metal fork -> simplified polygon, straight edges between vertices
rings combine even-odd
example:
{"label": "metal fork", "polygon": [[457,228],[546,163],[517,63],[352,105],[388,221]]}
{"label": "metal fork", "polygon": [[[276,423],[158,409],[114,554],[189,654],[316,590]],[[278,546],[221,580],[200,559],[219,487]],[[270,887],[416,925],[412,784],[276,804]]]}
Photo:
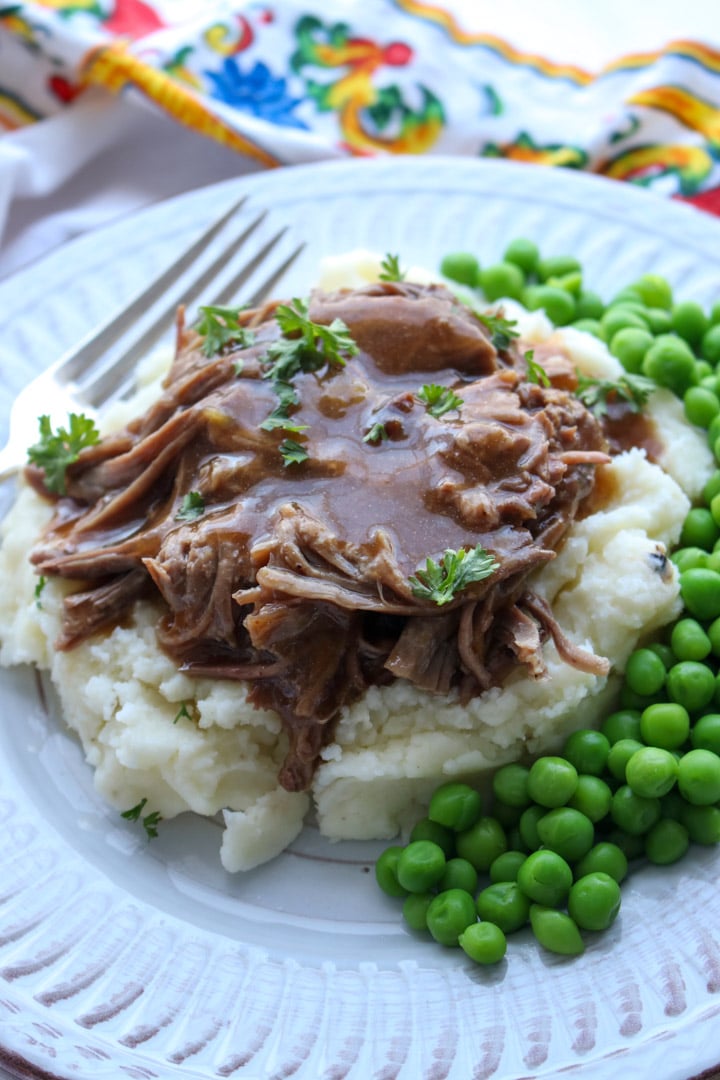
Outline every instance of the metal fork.
{"label": "metal fork", "polygon": [[93,417],[102,406],[128,393],[134,385],[134,365],[172,329],[173,316],[179,304],[188,305],[203,296],[205,303],[230,304],[243,290],[242,301],[254,306],[269,293],[299,255],[304,245],[291,243],[285,227],[263,240],[261,227],[267,212],[249,218],[241,213],[245,197],[216,219],[153,283],[27,385],[16,398],[10,416],[9,438],[0,455],[0,483],[19,470],[27,460],[27,448],[37,434],[39,414],[49,414],[53,428],[66,421],[70,411]]}

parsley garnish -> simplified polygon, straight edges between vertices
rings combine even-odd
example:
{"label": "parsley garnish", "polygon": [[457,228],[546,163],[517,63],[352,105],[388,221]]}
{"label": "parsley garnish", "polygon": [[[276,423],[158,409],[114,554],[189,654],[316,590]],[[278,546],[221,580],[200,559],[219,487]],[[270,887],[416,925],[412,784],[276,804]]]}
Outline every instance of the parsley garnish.
{"label": "parsley garnish", "polygon": [[[309,307],[307,302],[297,298],[289,305],[277,305],[275,318],[284,336],[269,345],[265,358],[271,363],[264,376],[271,380],[279,403],[260,426],[266,432],[279,429],[293,433],[299,433],[307,429],[307,425],[292,422],[288,409],[299,404],[299,396],[291,381],[298,372],[313,372],[326,365],[344,366],[347,357],[357,354],[358,348],[344,322],[337,318],[328,326],[314,322],[308,317]],[[279,446],[285,465],[305,461],[309,454],[296,442],[287,438]]]}
{"label": "parsley garnish", "polygon": [[42,609],[41,595],[47,583],[47,579],[41,575],[34,589],[34,594],[36,606],[38,609]]}
{"label": "parsley garnish", "polygon": [[235,375],[239,377],[242,373],[244,368],[244,362],[241,358],[233,362],[233,370]]}
{"label": "parsley garnish", "polygon": [[519,332],[514,329],[518,323],[513,320],[508,320],[500,315],[489,313],[474,312],[480,321],[491,333],[491,342],[497,350],[503,350],[508,348],[512,340],[519,337]]}
{"label": "parsley garnish", "polygon": [[70,413],[69,418],[69,430],[60,426],[55,434],[51,428],[49,415],[39,417],[40,440],[28,449],[28,460],[43,469],[45,486],[49,491],[62,495],[66,495],[65,475],[67,467],[77,460],[82,449],[97,444],[100,436],[93,420],[82,414]]}
{"label": "parsley garnish", "polygon": [[175,514],[175,519],[181,521],[188,521],[193,520],[203,514],[205,509],[205,504],[204,499],[200,493],[196,491],[191,491],[184,496],[179,511]]}
{"label": "parsley garnish", "polygon": [[381,264],[381,272],[379,275],[379,280],[389,282],[399,282],[405,280],[406,273],[400,269],[399,260],[399,255],[386,254]]}
{"label": "parsley garnish", "polygon": [[203,314],[196,324],[196,329],[204,338],[202,349],[204,353],[208,358],[218,353],[229,344],[236,345],[241,348],[251,345],[254,340],[254,332],[239,324],[238,317],[242,307],[202,306],[198,309]]}
{"label": "parsley garnish", "polygon": [[375,444],[388,439],[388,435],[385,426],[380,422],[375,422],[365,435],[363,437],[363,442]]}
{"label": "parsley garnish", "polygon": [[425,568],[409,578],[412,592],[416,597],[433,601],[436,605],[441,606],[453,600],[456,594],[474,582],[480,581],[491,575],[499,566],[495,559],[480,544],[472,549],[446,550],[439,564],[427,557]]}
{"label": "parsley garnish", "polygon": [[544,387],[551,387],[551,381],[542,365],[534,361],[534,353],[530,350],[525,353],[525,359],[527,367],[527,371],[526,378],[528,382],[541,385]]}
{"label": "parsley garnish", "polygon": [[285,439],[280,444],[279,449],[284,462],[285,467],[294,464],[299,464],[307,460],[309,456],[305,448],[295,441],[290,439]]}
{"label": "parsley garnish", "polygon": [[[309,306],[306,301],[295,297],[290,305],[279,304],[275,312],[275,318],[285,338],[274,342],[268,348],[268,357],[275,362],[267,374],[269,378],[286,380],[293,377],[298,371],[315,371],[325,363],[344,366],[347,357],[357,354],[358,348],[346,324],[338,317],[328,326],[314,322],[308,317]],[[292,339],[287,339],[290,334],[295,335]]]}
{"label": "parsley garnish", "polygon": [[190,713],[186,702],[182,702],[181,706],[176,715],[172,723],[175,724],[181,719],[193,720]]}
{"label": "parsley garnish", "polygon": [[456,394],[451,388],[435,384],[424,384],[417,393],[417,397],[424,403],[429,414],[436,418],[440,418],[446,413],[453,410],[459,411],[463,403],[463,399]]}
{"label": "parsley garnish", "polygon": [[640,412],[651,394],[656,388],[655,381],[640,375],[624,373],[617,381],[598,379],[578,373],[577,397],[599,418],[607,414],[609,399],[626,402],[632,412]]}
{"label": "parsley garnish", "polygon": [[130,809],[121,813],[121,817],[130,821],[141,821],[149,840],[158,836],[157,826],[162,819],[158,811],[153,812],[143,817],[142,813],[147,803],[147,798],[143,798],[137,805]]}

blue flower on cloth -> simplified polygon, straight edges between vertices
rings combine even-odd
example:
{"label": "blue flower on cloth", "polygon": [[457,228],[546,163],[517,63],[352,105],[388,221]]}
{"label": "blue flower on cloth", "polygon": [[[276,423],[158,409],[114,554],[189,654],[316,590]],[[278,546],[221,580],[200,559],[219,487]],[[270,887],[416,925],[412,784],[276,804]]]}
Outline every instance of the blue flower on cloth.
{"label": "blue flower on cloth", "polygon": [[206,71],[205,74],[213,84],[212,97],[217,98],[234,107],[275,124],[299,128],[308,126],[292,112],[302,101],[290,96],[285,78],[273,74],[265,63],[258,61],[247,71],[242,71],[234,57],[227,57],[219,72]]}

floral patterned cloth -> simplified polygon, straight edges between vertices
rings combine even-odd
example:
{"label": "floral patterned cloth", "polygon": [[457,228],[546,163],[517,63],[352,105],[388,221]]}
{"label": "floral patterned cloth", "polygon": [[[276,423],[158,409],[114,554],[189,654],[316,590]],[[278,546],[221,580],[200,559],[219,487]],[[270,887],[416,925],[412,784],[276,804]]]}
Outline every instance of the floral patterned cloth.
{"label": "floral patterned cloth", "polygon": [[444,153],[496,157],[585,169],[671,194],[692,196],[712,210],[720,182],[720,52],[706,44],[678,40],[657,52],[625,56],[594,75],[572,64],[559,64],[519,50],[492,35],[466,32],[442,5],[426,0],[348,0],[331,4],[315,0],[51,0],[5,3],[0,0],[0,129],[11,130],[68,108],[88,87],[99,86],[115,94],[138,95],[191,128],[269,166],[344,155]]}

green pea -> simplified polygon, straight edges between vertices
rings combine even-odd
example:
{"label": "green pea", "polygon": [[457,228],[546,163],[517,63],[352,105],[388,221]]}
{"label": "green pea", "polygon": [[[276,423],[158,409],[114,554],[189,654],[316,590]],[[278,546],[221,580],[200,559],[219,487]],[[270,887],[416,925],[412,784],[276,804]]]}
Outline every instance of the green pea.
{"label": "green pea", "polygon": [[511,241],[505,251],[503,257],[504,261],[515,264],[527,275],[536,274],[540,256],[538,246],[532,241],[526,238],[518,237]]}
{"label": "green pea", "polygon": [[531,801],[528,789],[529,768],[518,763],[511,763],[499,768],[493,776],[492,787],[495,798],[500,800],[507,805],[523,809],[529,805]]}
{"label": "green pea", "polygon": [[678,659],[675,655],[670,645],[659,642],[648,645],[648,648],[660,657],[667,671]]}
{"label": "green pea", "polygon": [[671,317],[672,330],[694,347],[699,344],[708,328],[709,321],[701,305],[693,301],[684,301],[673,306]]}
{"label": "green pea", "polygon": [[443,874],[437,884],[438,890],[443,891],[454,888],[460,888],[474,895],[478,885],[478,875],[476,869],[468,860],[458,857],[447,860]]}
{"label": "green pea", "polygon": [[[546,808],[537,804],[533,804],[522,812],[518,827],[520,837],[525,848],[529,851],[536,851],[540,846],[541,842],[538,833],[537,826],[540,819],[546,812]],[[514,842],[512,846],[516,846]]]}
{"label": "green pea", "polygon": [[632,285],[623,288],[613,296],[610,302],[613,305],[625,305],[642,308],[646,306],[638,290]]}
{"label": "green pea", "polygon": [[711,643],[712,652],[714,656],[720,656],[720,619],[715,619],[707,628],[706,632]]}
{"label": "green pea", "polygon": [[585,814],[568,806],[564,806],[549,811],[538,823],[538,834],[545,848],[560,855],[568,862],[573,862],[587,853],[593,845],[595,837],[593,823]]}
{"label": "green pea", "polygon": [[427,818],[417,822],[413,827],[409,836],[409,841],[424,840],[431,840],[441,847],[447,859],[452,858],[455,854],[455,834],[451,829]]}
{"label": "green pea", "polygon": [[608,784],[599,776],[580,774],[575,792],[567,805],[573,809],[579,811],[594,823],[602,820],[609,812],[612,796],[612,791]]}
{"label": "green pea", "polygon": [[584,944],[576,923],[566,913],[538,904],[532,904],[530,911],[530,919],[533,932],[538,943],[549,951],[562,955],[578,956],[584,952]]}
{"label": "green pea", "polygon": [[686,516],[683,525],[680,538],[680,542],[683,547],[695,546],[710,552],[720,536],[720,528],[714,519],[713,515],[708,507],[695,507],[690,510]]}
{"label": "green pea", "polygon": [[489,817],[483,817],[470,828],[458,834],[456,843],[458,855],[471,863],[477,871],[483,872],[487,871],[494,860],[507,849],[507,838],[504,830],[496,819]]}
{"label": "green pea", "polygon": [[544,756],[537,759],[530,768],[528,779],[528,791],[533,801],[544,807],[553,808],[564,805],[572,795],[577,785],[577,771],[571,763],[560,757],[552,756]]}
{"label": "green pea", "polygon": [[712,845],[720,842],[720,809],[715,806],[686,804],[682,810],[680,820],[688,832],[691,842],[703,845]]}
{"label": "green pea", "polygon": [[568,255],[559,255],[540,259],[538,266],[538,274],[542,282],[552,277],[556,277],[576,272],[581,272],[582,268],[580,263],[574,256]]}
{"label": "green pea", "polygon": [[716,469],[710,478],[706,482],[703,488],[702,495],[703,499],[706,504],[709,504],[714,496],[720,494],[720,470]]}
{"label": "green pea", "polygon": [[692,351],[684,341],[670,334],[658,336],[647,352],[643,364],[643,373],[659,384],[682,396],[691,383],[695,360]]}
{"label": "green pea", "polygon": [[463,889],[450,889],[434,896],[427,910],[427,927],[435,941],[442,945],[450,947],[458,945],[458,939],[465,929],[476,922],[477,917],[474,898]]}
{"label": "green pea", "polygon": [[426,892],[438,883],[443,874],[446,862],[442,849],[432,841],[421,840],[411,842],[402,850],[397,863],[397,880],[402,887],[409,892],[417,893]]}
{"label": "green pea", "polygon": [[563,289],[568,292],[576,299],[580,294],[582,290],[582,273],[579,271],[574,271],[566,274],[553,276],[547,279],[546,285]]}
{"label": "green pea", "polygon": [[660,819],[661,813],[660,802],[658,798],[648,798],[638,795],[626,784],[617,789],[613,796],[611,807],[611,816],[616,825],[627,833],[637,836],[644,834]]}
{"label": "green pea", "polygon": [[572,883],[572,871],[567,861],[557,853],[547,850],[539,850],[530,854],[519,869],[517,883],[524,894],[532,901],[551,907],[560,905],[565,901]]}
{"label": "green pea", "polygon": [[456,252],[445,255],[440,264],[440,271],[446,278],[471,287],[475,287],[479,281],[480,268],[478,260],[474,255],[464,252]]}
{"label": "green pea", "polygon": [[654,340],[653,335],[647,330],[638,327],[626,326],[614,333],[610,342],[610,351],[620,362],[629,373],[641,373],[643,361],[647,352]]}
{"label": "green pea", "polygon": [[686,852],[689,846],[689,834],[687,829],[678,821],[668,818],[663,818],[650,829],[645,838],[645,854],[649,861],[657,865],[668,865],[678,861]]}
{"label": "green pea", "polygon": [[447,782],[436,789],[431,798],[428,815],[431,820],[455,831],[461,831],[465,830],[478,821],[482,813],[482,801],[479,793],[468,785],[460,782]]}
{"label": "green pea", "polygon": [[707,432],[708,445],[713,448],[717,439],[720,435],[720,415],[717,415],[710,423]]}
{"label": "green pea", "polygon": [[551,322],[557,326],[563,326],[572,322],[575,316],[575,301],[571,294],[563,289],[547,285],[534,285],[526,288],[523,294],[523,303],[530,310],[536,310],[543,309]]}
{"label": "green pea", "polygon": [[720,328],[717,324],[710,327],[704,334],[702,340],[700,349],[702,356],[712,364],[717,365],[720,361]]}
{"label": "green pea", "polygon": [[568,896],[568,913],[575,923],[582,929],[593,931],[607,930],[615,920],[620,909],[621,899],[620,889],[617,881],[611,876],[602,872],[594,872],[579,878],[573,885]]}
{"label": "green pea", "polygon": [[690,733],[691,744],[694,749],[704,749],[720,755],[720,714],[709,713],[699,718],[694,724]]}
{"label": "green pea", "polygon": [[670,312],[664,309],[657,307],[647,307],[645,310],[645,318],[649,325],[650,331],[655,335],[665,334],[671,332],[671,325],[672,321]]}
{"label": "green pea", "polygon": [[[522,837],[518,822],[518,825],[510,827],[506,832],[509,851],[518,851],[524,854],[528,853],[529,849]],[[521,812],[525,813],[526,811]]]}
{"label": "green pea", "polygon": [[643,274],[635,283],[633,287],[646,305],[651,308],[670,309],[673,303],[672,290],[666,279],[659,275],[651,273]]}
{"label": "green pea", "polygon": [[612,342],[620,331],[631,328],[644,331],[649,333],[647,320],[640,313],[639,309],[625,304],[614,304],[607,308],[601,319],[601,325],[608,341]]}
{"label": "green pea", "polygon": [[585,318],[576,319],[569,325],[580,331],[591,334],[601,340],[604,340],[604,333],[598,320],[585,317]]}
{"label": "green pea", "polygon": [[482,890],[478,895],[476,904],[477,912],[481,920],[493,923],[501,928],[505,934],[513,933],[526,925],[529,915],[530,901],[521,889],[517,882],[499,882],[494,883]]}
{"label": "green pea", "polygon": [[527,856],[524,852],[517,850],[508,850],[497,857],[492,863],[489,869],[489,876],[492,883],[516,881],[519,868],[525,860]]}
{"label": "green pea", "polygon": [[510,262],[502,262],[484,268],[480,273],[479,282],[487,300],[494,301],[507,297],[518,300],[521,298],[525,282],[524,275],[521,269],[516,265]]}
{"label": "green pea", "polygon": [[615,779],[624,782],[626,777],[626,770],[628,762],[635,753],[642,748],[643,744],[639,740],[627,738],[621,739],[612,745],[608,756],[607,765],[608,770]]}
{"label": "green pea", "polygon": [[695,661],[681,661],[674,665],[667,674],[667,694],[672,701],[681,705],[689,712],[695,712],[704,708],[712,701],[715,691],[715,677],[713,671],[705,664]]}
{"label": "green pea", "polygon": [[669,751],[658,747],[648,746],[637,750],[628,761],[626,768],[626,782],[635,794],[648,798],[664,796],[674,785],[678,776],[678,764],[673,754]]}
{"label": "green pea", "polygon": [[636,835],[631,834],[620,828],[615,828],[607,833],[605,837],[605,841],[618,847],[625,856],[627,860],[633,860],[641,857],[644,852],[644,838],[642,834]]}
{"label": "green pea", "polygon": [[677,567],[681,574],[690,569],[703,568],[707,568],[708,552],[698,547],[690,547],[678,549],[671,555],[671,559]]}
{"label": "green pea", "polygon": [[665,684],[666,672],[665,666],[660,657],[646,647],[635,650],[629,658],[626,666],[625,677],[627,683],[634,692],[644,696],[651,696],[660,691]]}
{"label": "green pea", "polygon": [[[704,385],[706,389],[711,389],[715,394],[717,387],[716,378],[713,366],[705,360],[696,360],[694,367],[694,372],[693,381],[695,385]],[[707,384],[704,380],[710,380]]]}
{"label": "green pea", "polygon": [[591,729],[581,729],[574,732],[566,739],[562,752],[562,756],[571,763],[578,773],[596,776],[600,776],[605,768],[610,747],[608,737],[599,731]]}
{"label": "green pea", "polygon": [[696,619],[682,618],[674,626],[671,633],[671,646],[673,652],[679,661],[691,660],[698,661],[704,660],[712,651],[712,647],[710,639],[700,623]]}
{"label": "green pea", "polygon": [[690,721],[688,711],[681,704],[669,703],[652,704],[641,714],[640,723],[641,737],[647,745],[660,747],[667,750],[674,750],[680,748],[688,739],[690,728]]}
{"label": "green pea", "polygon": [[496,964],[505,956],[507,945],[506,939],[502,930],[491,922],[473,923],[467,927],[459,937],[459,944],[468,957],[477,963],[484,964]]}
{"label": "green pea", "polygon": [[720,757],[712,751],[699,748],[690,750],[681,757],[678,766],[678,787],[681,794],[693,806],[707,806],[720,802]]}
{"label": "green pea", "polygon": [[717,619],[720,614],[720,573],[699,567],[697,569],[683,570],[680,576],[680,595],[685,606],[695,618],[705,621],[709,619]]}
{"label": "green pea", "polygon": [[715,325],[720,323],[720,301],[717,301],[712,305],[709,316],[711,325]]}
{"label": "green pea", "polygon": [[435,894],[430,892],[425,893],[411,894],[406,897],[402,909],[402,913],[404,920],[410,929],[417,931],[427,931],[427,912]]}
{"label": "green pea", "polygon": [[406,897],[408,891],[399,883],[397,875],[398,860],[404,848],[398,845],[394,845],[385,849],[377,859],[375,865],[375,875],[377,883],[383,892],[392,897]]}
{"label": "green pea", "polygon": [[590,873],[597,872],[603,872],[615,879],[618,883],[622,882],[627,875],[628,869],[628,860],[623,850],[616,844],[606,841],[600,841],[575,865],[575,877],[578,879]]}
{"label": "green pea", "polygon": [[622,709],[643,710],[653,703],[661,702],[665,699],[661,693],[649,696],[639,694],[630,688],[627,682],[623,682],[618,700],[618,704]]}
{"label": "green pea", "polygon": [[603,721],[600,728],[601,733],[605,735],[611,746],[622,739],[631,739],[640,740],[640,722],[641,712],[637,710],[619,710],[607,716]]}
{"label": "green pea", "polygon": [[589,319],[597,322],[601,319],[605,309],[605,305],[601,297],[596,293],[590,290],[582,290],[577,298],[576,307],[576,314],[579,319]]}

